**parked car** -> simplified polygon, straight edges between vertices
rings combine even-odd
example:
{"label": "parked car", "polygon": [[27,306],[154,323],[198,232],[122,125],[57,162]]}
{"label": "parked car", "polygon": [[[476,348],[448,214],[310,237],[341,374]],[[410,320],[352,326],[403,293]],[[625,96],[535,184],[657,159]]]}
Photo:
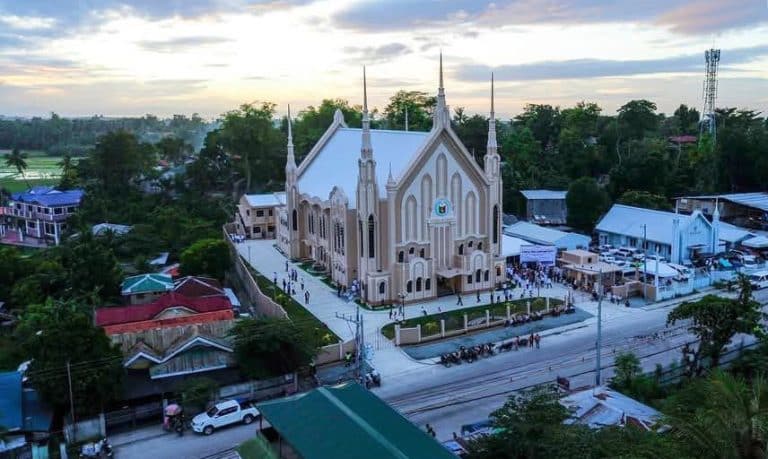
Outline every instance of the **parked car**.
{"label": "parked car", "polygon": [[753,289],[760,289],[768,287],[768,271],[760,271],[750,274],[748,277],[751,285]]}
{"label": "parked car", "polygon": [[744,269],[755,269],[759,267],[760,265],[758,262],[758,258],[752,255],[744,255],[741,259],[741,263]]}
{"label": "parked car", "polygon": [[217,429],[233,424],[239,423],[250,424],[260,416],[259,411],[249,402],[240,402],[235,400],[221,401],[206,411],[195,416],[192,421],[192,430],[195,432],[210,435]]}

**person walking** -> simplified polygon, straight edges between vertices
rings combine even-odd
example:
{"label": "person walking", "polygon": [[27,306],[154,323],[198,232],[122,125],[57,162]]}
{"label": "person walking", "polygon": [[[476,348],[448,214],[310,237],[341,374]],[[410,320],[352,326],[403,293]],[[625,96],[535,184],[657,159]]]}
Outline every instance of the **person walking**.
{"label": "person walking", "polygon": [[529,339],[528,346],[532,348],[534,347],[534,335],[535,334],[531,333]]}
{"label": "person walking", "polygon": [[479,289],[476,293],[477,304],[478,303],[482,302],[481,301],[480,292]]}
{"label": "person walking", "polygon": [[302,291],[304,291],[304,281],[303,276],[300,281],[300,286]]}
{"label": "person walking", "polygon": [[289,263],[286,259],[285,264],[285,271],[288,272],[289,270]]}
{"label": "person walking", "polygon": [[275,285],[278,285],[278,278],[276,270],[273,274],[273,281]]}
{"label": "person walking", "polygon": [[539,334],[535,334],[534,339],[535,337],[535,345],[538,350],[540,347],[540,340],[541,338]]}
{"label": "person walking", "polygon": [[309,304],[309,300],[310,296],[309,290],[306,290],[304,293],[305,300],[305,304]]}
{"label": "person walking", "polygon": [[423,316],[427,316],[428,315],[427,312],[423,306],[422,305],[421,310]]}
{"label": "person walking", "polygon": [[456,305],[464,306],[463,305],[463,301],[461,296],[458,292],[457,294],[457,301]]}

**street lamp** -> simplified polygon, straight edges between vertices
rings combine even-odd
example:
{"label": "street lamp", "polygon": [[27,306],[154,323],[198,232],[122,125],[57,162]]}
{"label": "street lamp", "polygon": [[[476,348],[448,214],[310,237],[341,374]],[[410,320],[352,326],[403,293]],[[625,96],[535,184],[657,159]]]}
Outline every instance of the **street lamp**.
{"label": "street lamp", "polygon": [[642,223],[643,231],[643,252],[644,256],[643,261],[644,261],[643,284],[643,300],[647,303],[647,225]]}

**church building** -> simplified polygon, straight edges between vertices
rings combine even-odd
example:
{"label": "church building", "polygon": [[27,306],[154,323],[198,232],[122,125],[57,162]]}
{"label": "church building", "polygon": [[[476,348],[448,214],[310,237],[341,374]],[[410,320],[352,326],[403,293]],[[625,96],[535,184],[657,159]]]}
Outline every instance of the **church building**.
{"label": "church building", "polygon": [[360,286],[362,299],[371,304],[423,300],[443,295],[488,290],[504,277],[504,260],[501,256],[502,181],[496,136],[493,97],[493,78],[491,82],[491,109],[484,169],[480,168],[451,127],[449,109],[446,103],[441,56],[437,97],[432,129],[428,132],[371,129],[364,70],[362,129],[348,128],[340,110],[336,112],[333,122],[300,164],[296,165],[289,117],[285,193],[285,205],[279,209],[278,245],[291,259],[311,259],[324,267],[334,282],[348,287],[356,280]]}

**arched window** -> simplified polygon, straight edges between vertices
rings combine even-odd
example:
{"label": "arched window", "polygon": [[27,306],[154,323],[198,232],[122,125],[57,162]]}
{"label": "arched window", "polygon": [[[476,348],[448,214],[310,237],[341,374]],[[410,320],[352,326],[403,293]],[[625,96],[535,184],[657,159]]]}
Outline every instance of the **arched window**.
{"label": "arched window", "polygon": [[501,267],[497,266],[496,269],[496,276],[499,277],[501,276]]}
{"label": "arched window", "polygon": [[409,280],[406,285],[406,292],[408,293],[412,293],[413,289],[412,281]]}
{"label": "arched window", "polygon": [[482,242],[478,242],[477,249],[478,250],[482,250]]}
{"label": "arched window", "polygon": [[295,208],[292,212],[292,229],[293,231],[297,231],[298,229],[298,221],[297,223],[298,218],[298,214],[296,209]]}
{"label": "arched window", "polygon": [[425,289],[426,291],[430,291],[431,289],[431,279],[429,278],[428,277],[425,281]]}
{"label": "arched window", "polygon": [[458,253],[459,255],[463,255],[464,253],[464,245],[462,244],[460,244],[458,249]]}
{"label": "arched window", "polygon": [[368,219],[368,250],[369,248],[368,257],[371,258],[375,258],[375,227],[374,218],[371,214]]}
{"label": "arched window", "polygon": [[484,280],[485,282],[489,281],[489,270],[485,270],[484,273]]}
{"label": "arched window", "polygon": [[476,282],[480,282],[482,273],[480,269],[477,269],[475,275],[475,280]]}
{"label": "arched window", "polygon": [[473,282],[473,277],[470,273],[468,276],[467,274],[467,284],[472,284]]}
{"label": "arched window", "polygon": [[425,249],[423,248],[421,248],[419,252],[419,256],[422,258],[426,257],[425,256]]}
{"label": "arched window", "polygon": [[380,295],[384,295],[386,290],[386,283],[382,281],[379,285],[379,293]]}
{"label": "arched window", "polygon": [[498,243],[499,231],[499,209],[498,205],[495,205],[493,209],[493,227],[492,231],[493,237],[493,243],[496,244]]}
{"label": "arched window", "polygon": [[473,241],[469,241],[467,245],[468,245],[469,248],[472,248],[473,246]]}
{"label": "arched window", "polygon": [[360,251],[359,255],[360,257],[364,257],[364,248],[363,229],[362,220],[358,220],[359,226],[359,239]]}
{"label": "arched window", "polygon": [[415,248],[414,247],[410,247],[409,250],[409,254],[413,255],[415,251]]}
{"label": "arched window", "polygon": [[398,254],[398,262],[402,263],[403,261],[404,263],[404,253],[403,251],[399,251]]}
{"label": "arched window", "polygon": [[420,276],[416,281],[416,291],[419,292],[422,290],[422,279]]}

